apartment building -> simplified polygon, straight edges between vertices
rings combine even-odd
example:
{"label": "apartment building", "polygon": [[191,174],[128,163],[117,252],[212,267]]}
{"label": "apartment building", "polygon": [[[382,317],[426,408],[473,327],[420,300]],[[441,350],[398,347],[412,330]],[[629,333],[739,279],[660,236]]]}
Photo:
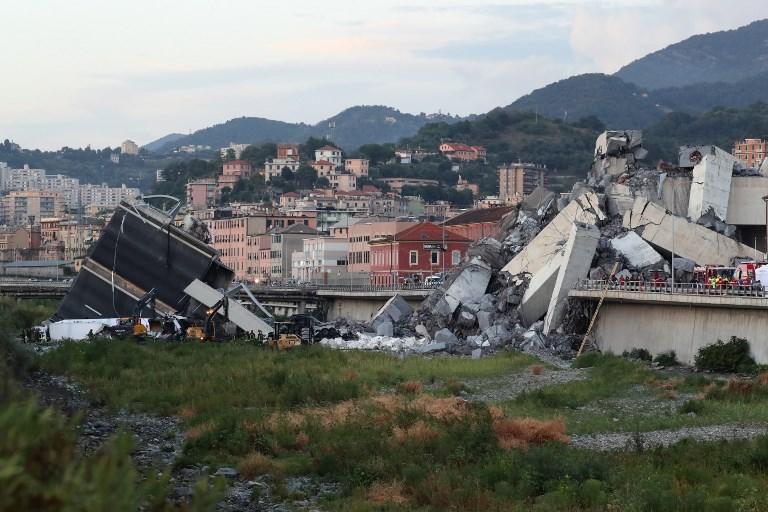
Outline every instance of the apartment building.
{"label": "apartment building", "polygon": [[186,201],[188,206],[197,209],[207,208],[216,204],[218,197],[217,181],[213,178],[205,178],[188,182],[186,186]]}
{"label": "apartment building", "polygon": [[125,155],[138,155],[140,150],[139,146],[135,142],[131,140],[126,140],[121,143],[121,153]]}
{"label": "apartment building", "polygon": [[321,235],[317,230],[302,224],[293,224],[293,225],[271,232],[271,280],[281,280],[290,277],[292,274],[293,253],[303,251],[303,241],[308,238],[318,237]]}
{"label": "apartment building", "polygon": [[735,157],[749,167],[757,169],[768,156],[768,139],[748,138],[741,141],[736,141],[732,152]]}
{"label": "apartment building", "polygon": [[348,272],[362,272],[369,273],[371,269],[371,261],[370,242],[396,236],[396,234],[414,225],[414,221],[402,220],[396,220],[391,217],[367,217],[363,218],[354,218],[355,222],[350,225],[348,231],[349,248],[348,261]]}
{"label": "apartment building", "polygon": [[299,144],[290,144],[282,143],[277,145],[277,159],[284,160],[288,160],[299,161],[300,159]]}
{"label": "apartment building", "polygon": [[265,161],[265,182],[269,182],[273,177],[280,177],[283,169],[287,168],[293,172],[297,171],[301,165],[299,161],[297,160],[285,158],[276,158]]}
{"label": "apartment building", "polygon": [[80,186],[80,204],[85,207],[89,207],[92,209],[111,209],[117,207],[121,201],[130,201],[141,195],[139,188],[128,187],[124,184],[119,187],[109,187],[105,184],[99,185],[86,184]]}
{"label": "apartment building", "polygon": [[235,185],[242,179],[247,179],[252,173],[252,168],[249,162],[241,160],[234,160],[229,162],[225,162],[223,165],[222,173],[218,178],[217,190],[220,194],[224,188],[234,189]]}
{"label": "apartment building", "polygon": [[343,162],[342,161],[342,152],[340,149],[330,145],[326,145],[322,147],[315,150],[315,162],[323,161],[327,161],[336,166],[341,166]]}
{"label": "apartment building", "polygon": [[344,159],[344,169],[345,171],[354,175],[359,178],[360,177],[368,177],[369,173],[369,165],[370,163],[368,159],[356,158],[352,159]]}
{"label": "apartment building", "polygon": [[291,276],[296,280],[326,284],[342,273],[347,274],[348,240],[325,236],[327,237],[310,237],[303,240],[302,250],[292,253],[292,265]]}
{"label": "apartment building", "polygon": [[451,269],[461,263],[465,256],[471,240],[432,223],[424,222],[412,226],[393,236],[370,241],[371,283],[381,285],[390,285],[402,283],[404,279],[411,279],[421,282],[428,276]]}
{"label": "apartment building", "polygon": [[518,202],[533,191],[536,187],[546,187],[548,183],[546,166],[532,163],[517,163],[513,164],[503,165],[498,168],[499,174],[499,199],[505,204],[514,204]]}
{"label": "apartment building", "polygon": [[34,220],[33,224],[39,222],[41,218],[63,216],[65,212],[65,207],[63,196],[57,192],[35,189],[12,191],[0,199],[0,223],[12,226],[21,226],[30,224],[30,219]]}

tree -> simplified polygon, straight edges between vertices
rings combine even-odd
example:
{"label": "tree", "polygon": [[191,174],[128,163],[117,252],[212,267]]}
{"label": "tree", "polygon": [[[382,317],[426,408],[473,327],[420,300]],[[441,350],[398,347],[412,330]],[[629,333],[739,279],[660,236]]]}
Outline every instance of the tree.
{"label": "tree", "polygon": [[249,162],[254,167],[262,166],[265,161],[276,157],[277,149],[275,143],[266,143],[259,145],[250,145],[243,150],[240,157],[241,159]]}
{"label": "tree", "polygon": [[280,176],[285,182],[292,181],[295,179],[294,173],[291,169],[286,166],[281,170],[281,174]]}
{"label": "tree", "polygon": [[301,165],[297,170],[295,174],[295,180],[299,188],[306,189],[312,188],[314,186],[317,179],[317,173],[313,168],[306,165]]}
{"label": "tree", "polygon": [[358,150],[360,154],[369,160],[372,165],[388,161],[394,157],[394,151],[390,145],[372,144],[366,144],[361,146]]}
{"label": "tree", "polygon": [[319,177],[315,182],[315,186],[318,188],[329,188],[330,184],[329,180],[325,177]]}
{"label": "tree", "polygon": [[226,158],[225,156],[226,161],[231,161],[236,159],[236,154],[234,149],[233,148],[229,148],[226,152]]}

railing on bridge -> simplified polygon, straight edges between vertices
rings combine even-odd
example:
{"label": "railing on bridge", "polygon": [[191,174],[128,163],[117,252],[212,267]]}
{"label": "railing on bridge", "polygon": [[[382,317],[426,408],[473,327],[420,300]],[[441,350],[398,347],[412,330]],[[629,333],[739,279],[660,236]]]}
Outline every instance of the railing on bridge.
{"label": "railing on bridge", "polygon": [[431,291],[440,285],[432,285],[428,286],[422,285],[397,285],[393,286],[379,285],[320,285],[316,284],[298,285],[277,284],[275,285],[262,285],[250,286],[251,291],[280,291],[284,290],[299,291],[310,291],[322,290],[335,291],[360,292],[415,291]]}
{"label": "railing on bridge", "polygon": [[617,291],[643,293],[651,293],[685,295],[738,296],[768,298],[768,294],[762,285],[736,285],[729,283],[724,283],[714,286],[702,283],[672,283],[647,281],[620,281],[592,280],[586,279],[578,282],[576,290],[601,291],[607,287],[609,291]]}

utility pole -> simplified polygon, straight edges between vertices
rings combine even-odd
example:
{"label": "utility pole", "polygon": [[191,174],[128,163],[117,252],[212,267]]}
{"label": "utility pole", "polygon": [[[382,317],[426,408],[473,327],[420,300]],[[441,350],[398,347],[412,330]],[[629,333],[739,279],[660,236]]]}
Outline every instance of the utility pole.
{"label": "utility pole", "polygon": [[768,195],[762,197],[762,199],[765,203],[766,207],[766,254],[765,259],[768,260]]}

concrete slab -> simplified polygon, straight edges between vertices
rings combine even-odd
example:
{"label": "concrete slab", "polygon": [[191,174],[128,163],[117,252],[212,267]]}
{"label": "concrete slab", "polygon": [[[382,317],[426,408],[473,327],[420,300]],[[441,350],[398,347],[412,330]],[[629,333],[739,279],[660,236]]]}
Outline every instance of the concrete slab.
{"label": "concrete slab", "polygon": [[612,239],[610,242],[613,249],[625,257],[631,266],[638,269],[647,268],[663,264],[664,260],[662,256],[657,252],[633,230],[623,235]]}
{"label": "concrete slab", "polygon": [[[273,332],[273,328],[263,320],[252,313],[234,299],[229,301],[227,318],[244,331],[256,333],[260,330],[264,335]],[[184,289],[184,293],[208,307],[212,307],[223,297],[222,293],[199,280],[196,279]],[[216,314],[224,316],[225,312],[224,308],[220,308]]]}
{"label": "concrete slab", "polygon": [[550,258],[546,265],[537,271],[532,277],[524,294],[518,310],[521,322],[524,326],[528,327],[546,314],[562,263],[563,259],[563,255],[562,251],[558,251],[554,256]]}
{"label": "concrete slab", "polygon": [[514,275],[525,273],[534,274],[551,260],[550,259],[560,250],[567,240],[572,226],[574,222],[593,225],[606,218],[600,206],[600,200],[594,192],[586,192],[571,202],[514,258],[505,266],[502,270]]}
{"label": "concrete slab", "polygon": [[485,293],[492,274],[492,268],[478,257],[472,259],[451,284],[446,291],[444,298],[448,305],[451,313],[455,312],[459,305],[465,302],[479,302]]}
{"label": "concrete slab", "polygon": [[387,322],[396,323],[410,316],[414,311],[412,306],[408,303],[406,299],[399,294],[395,294],[383,305],[375,315],[371,323],[372,328],[377,329],[380,324]]}
{"label": "concrete slab", "polygon": [[635,230],[641,237],[653,246],[668,252],[674,251],[676,256],[680,256],[694,261],[700,265],[712,264],[721,265],[729,265],[732,259],[740,256],[744,257],[753,254],[754,250],[747,246],[704,227],[691,222],[687,219],[669,214],[662,207],[639,197],[633,207],[632,212],[625,216],[624,227]]}
{"label": "concrete slab", "polygon": [[722,220],[727,219],[728,205],[733,170],[736,160],[732,155],[715,146],[710,146],[702,156],[701,162],[694,166],[689,200],[688,217],[695,221],[712,208],[716,216]]}
{"label": "concrete slab", "polygon": [[569,239],[564,249],[561,265],[547,311],[544,323],[543,333],[547,335],[561,324],[566,307],[568,294],[576,285],[579,281],[587,276],[600,238],[600,231],[595,225],[581,225],[575,224],[572,228]]}

